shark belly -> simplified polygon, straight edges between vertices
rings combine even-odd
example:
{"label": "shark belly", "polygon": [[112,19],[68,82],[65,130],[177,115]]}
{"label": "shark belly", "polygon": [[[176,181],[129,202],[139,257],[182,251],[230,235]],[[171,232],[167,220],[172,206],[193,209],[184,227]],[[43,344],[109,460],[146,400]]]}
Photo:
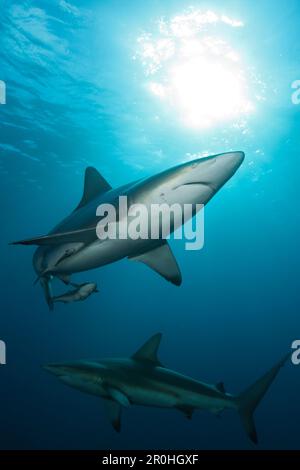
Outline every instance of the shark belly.
{"label": "shark belly", "polygon": [[210,411],[214,413],[218,413],[224,409],[234,406],[233,401],[225,394],[220,392],[213,386],[199,382],[168,369],[159,367],[156,367],[151,370],[144,370],[144,375],[140,375],[138,380],[133,380],[132,386],[128,381],[123,391],[130,398],[131,402],[138,405],[168,408],[175,408],[183,411],[197,409]]}
{"label": "shark belly", "polygon": [[197,409],[209,411],[213,413],[218,413],[227,408],[233,407],[233,405],[227,397],[223,396],[215,397],[208,394],[200,394],[187,388],[182,388],[160,382],[161,383],[155,383],[130,386],[123,385],[122,390],[125,395],[129,398],[132,404],[150,407],[168,408],[172,408],[184,411]]}
{"label": "shark belly", "polygon": [[132,387],[124,387],[125,394],[129,397],[132,404],[151,407],[170,408],[176,408],[179,402],[179,396],[175,392],[171,392],[163,387],[152,387],[136,386]]}
{"label": "shark belly", "polygon": [[57,265],[53,271],[53,273],[66,273],[68,274],[85,271],[103,266],[117,261],[129,256],[133,256],[136,252],[147,251],[154,244],[151,240],[113,239],[99,240],[98,240],[83,248],[72,256],[66,258],[59,263]]}
{"label": "shark belly", "polygon": [[88,270],[103,266],[105,265],[119,260],[126,256],[126,243],[120,244],[115,243],[117,240],[97,240],[85,247],[79,252],[70,257],[65,259],[56,266],[54,273],[67,273],[69,274]]}

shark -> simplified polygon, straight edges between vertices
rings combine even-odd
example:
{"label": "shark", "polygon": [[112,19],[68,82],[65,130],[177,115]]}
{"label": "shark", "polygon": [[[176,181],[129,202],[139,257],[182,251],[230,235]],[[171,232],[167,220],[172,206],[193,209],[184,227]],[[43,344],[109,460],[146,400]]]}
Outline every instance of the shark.
{"label": "shark", "polygon": [[213,385],[199,381],[167,368],[159,361],[158,352],[162,336],[160,332],[148,339],[130,358],[112,358],[100,360],[81,360],[76,362],[58,363],[42,366],[45,370],[58,378],[61,382],[82,392],[101,397],[105,402],[109,418],[114,428],[118,433],[121,429],[121,417],[122,409],[135,405],[173,409],[179,410],[190,420],[195,410],[208,411],[218,415],[225,409],[233,409],[238,412],[247,435],[253,443],[258,444],[258,439],[253,414],[262,399],[290,354],[289,353],[260,378],[237,396],[226,392],[223,381]]}
{"label": "shark", "polygon": [[[97,285],[94,283],[85,283],[81,284],[69,283],[75,288],[61,295],[50,298],[53,304],[55,302],[70,303],[78,301],[82,301],[86,299],[93,293],[98,293]],[[52,308],[52,306],[50,303],[50,308]]]}
{"label": "shark", "polygon": [[[233,151],[205,157],[186,162],[149,177],[138,180],[114,189],[94,167],[88,167],[85,172],[83,195],[75,209],[46,235],[12,242],[13,245],[36,245],[37,248],[33,256],[33,266],[49,307],[53,304],[51,282],[56,277],[68,285],[72,274],[94,269],[125,258],[143,263],[167,280],[178,287],[182,281],[181,271],[165,237],[155,239],[149,237],[145,239],[117,238],[98,239],[96,226],[104,219],[96,215],[99,206],[109,204],[115,207],[117,212],[119,198],[125,196],[129,202],[129,208],[137,204],[148,206],[164,204],[171,205],[175,203],[183,206],[190,203],[194,208],[193,216],[200,206],[207,204],[219,190],[235,173],[242,163],[245,156],[242,151]],[[170,232],[175,231],[174,223],[170,228]],[[116,224],[122,224],[121,216]]]}

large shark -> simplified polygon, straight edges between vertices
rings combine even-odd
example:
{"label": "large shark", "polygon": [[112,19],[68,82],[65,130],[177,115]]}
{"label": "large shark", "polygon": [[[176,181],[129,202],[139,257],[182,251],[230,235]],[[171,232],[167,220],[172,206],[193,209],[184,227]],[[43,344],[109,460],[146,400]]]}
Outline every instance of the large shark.
{"label": "large shark", "polygon": [[[50,281],[55,276],[69,284],[71,274],[88,270],[108,264],[124,258],[143,262],[176,286],[181,284],[181,272],[165,238],[155,239],[141,239],[121,238],[101,240],[97,237],[96,228],[100,218],[96,214],[98,207],[104,204],[112,204],[118,209],[119,196],[127,196],[129,208],[134,204],[142,204],[146,206],[165,204],[171,205],[175,203],[181,205],[190,204],[194,207],[206,204],[227,181],[232,177],[243,161],[245,153],[236,151],[201,158],[181,164],[156,175],[130,183],[115,189],[92,167],[86,168],[83,196],[76,208],[47,235],[15,242],[12,244],[33,245],[39,245],[33,257],[33,265],[44,291],[47,302],[50,307],[52,298]],[[175,229],[172,225],[171,232]]]}
{"label": "large shark", "polygon": [[263,376],[241,394],[236,396],[226,393],[223,382],[213,385],[198,381],[178,373],[163,366],[157,356],[162,334],[158,333],[150,338],[131,358],[109,359],[90,361],[80,361],[71,363],[51,364],[44,366],[46,370],[59,378],[62,382],[83,392],[99,396],[105,400],[112,425],[116,431],[120,431],[121,423],[121,409],[130,405],[137,405],[176,409],[184,413],[189,420],[195,410],[207,410],[218,415],[225,409],[234,409],[239,413],[245,430],[248,436],[254,443],[258,442],[253,416],[254,411],[290,354],[287,355]]}

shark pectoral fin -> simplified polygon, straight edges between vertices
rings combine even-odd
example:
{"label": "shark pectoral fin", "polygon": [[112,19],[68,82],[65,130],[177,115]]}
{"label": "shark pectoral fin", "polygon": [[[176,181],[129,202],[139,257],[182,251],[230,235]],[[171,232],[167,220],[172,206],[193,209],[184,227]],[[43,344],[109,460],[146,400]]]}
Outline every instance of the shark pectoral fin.
{"label": "shark pectoral fin", "polygon": [[74,231],[58,233],[54,233],[49,235],[18,241],[10,243],[12,245],[19,245],[17,244],[26,245],[59,245],[64,243],[81,242],[85,244],[89,243],[95,240],[97,236],[95,227],[86,228]]}
{"label": "shark pectoral fin", "polygon": [[113,400],[121,406],[125,407],[129,407],[130,405],[129,399],[128,398],[123,392],[116,388],[108,385],[104,387],[111,398]]}
{"label": "shark pectoral fin", "polygon": [[151,268],[167,280],[178,286],[182,283],[182,279],[179,267],[173,254],[167,242],[164,240],[161,245],[153,249],[146,252],[129,258],[129,259],[142,262]]}
{"label": "shark pectoral fin", "polygon": [[116,432],[120,432],[121,428],[121,415],[122,409],[121,405],[111,400],[107,400],[105,401],[106,409],[107,413],[111,423]]}
{"label": "shark pectoral fin", "polygon": [[88,167],[85,172],[84,191],[81,199],[79,204],[75,209],[75,211],[79,209],[87,204],[96,197],[101,194],[110,190],[112,188],[107,181],[103,177],[96,169],[92,167]]}
{"label": "shark pectoral fin", "polygon": [[161,364],[159,360],[158,359],[157,355],[161,340],[162,336],[162,334],[161,333],[157,333],[150,338],[132,357],[132,359],[146,363],[155,366],[161,366]]}

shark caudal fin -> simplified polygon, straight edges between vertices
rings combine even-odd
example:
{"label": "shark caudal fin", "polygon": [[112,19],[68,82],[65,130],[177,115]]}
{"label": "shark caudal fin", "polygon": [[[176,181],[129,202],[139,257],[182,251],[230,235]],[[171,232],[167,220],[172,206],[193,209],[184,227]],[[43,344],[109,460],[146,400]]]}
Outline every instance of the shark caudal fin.
{"label": "shark caudal fin", "polygon": [[249,438],[256,444],[258,443],[257,435],[254,421],[253,414],[256,408],[272,383],[276,377],[281,367],[283,366],[290,355],[289,353],[278,363],[270,370],[236,398],[237,402],[237,408],[240,416],[245,430]]}

